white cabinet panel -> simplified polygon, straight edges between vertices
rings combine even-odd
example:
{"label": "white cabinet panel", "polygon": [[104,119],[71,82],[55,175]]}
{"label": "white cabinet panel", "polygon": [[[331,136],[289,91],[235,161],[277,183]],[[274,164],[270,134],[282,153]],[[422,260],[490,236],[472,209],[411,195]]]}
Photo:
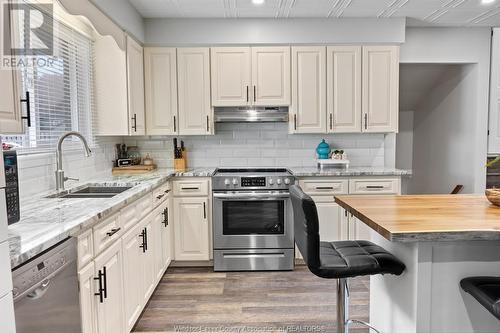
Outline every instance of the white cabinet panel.
{"label": "white cabinet panel", "polygon": [[312,196],[317,208],[319,223],[319,232],[321,241],[335,241],[347,239],[347,225],[343,224],[342,215],[342,210],[339,205],[336,204],[333,196]]}
{"label": "white cabinet panel", "polygon": [[327,94],[328,106],[328,131],[338,133],[361,132],[361,46],[329,46],[327,49],[327,84],[328,90]]}
{"label": "white cabinet panel", "polygon": [[174,245],[172,225],[173,221],[172,204],[172,200],[170,197],[165,204],[163,212],[163,218],[166,220],[162,227],[161,234],[161,252],[162,262],[164,267],[168,267],[173,259],[174,250],[173,243]]}
{"label": "white cabinet panel", "polygon": [[401,183],[399,177],[389,178],[376,178],[365,177],[361,178],[354,178],[349,180],[349,194],[401,194]]}
{"label": "white cabinet panel", "polygon": [[212,106],[244,106],[250,103],[251,67],[251,55],[250,48],[246,47],[219,47],[215,48],[211,48],[211,76]]}
{"label": "white cabinet panel", "polygon": [[181,135],[205,135],[213,132],[213,119],[210,98],[210,55],[209,48],[177,48],[177,55],[178,90],[179,120],[179,131]]}
{"label": "white cabinet panel", "polygon": [[[8,294],[0,298],[0,312],[2,320],[2,327],[1,329],[2,333],[16,333],[15,318],[12,294]],[[82,333],[87,333],[86,331]]]}
{"label": "white cabinet panel", "polygon": [[114,38],[110,36],[101,36],[96,34],[95,43],[95,59],[94,66],[96,103],[97,131],[96,135],[129,135],[128,103],[127,84],[127,65],[126,52],[120,49]]}
{"label": "white cabinet panel", "polygon": [[127,56],[128,96],[129,128],[130,135],[145,135],[145,127],[144,74],[143,47],[129,36],[127,36]]}
{"label": "white cabinet panel", "polygon": [[163,253],[164,247],[163,249],[164,234],[167,227],[166,223],[167,219],[164,214],[168,214],[166,209],[167,204],[165,203],[156,209],[153,214],[153,219],[152,223],[153,233],[152,237],[153,237],[152,243],[154,259],[154,277],[155,283],[161,279],[165,265],[164,257]]}
{"label": "white cabinet panel", "polygon": [[144,305],[148,301],[153,292],[156,285],[156,279],[155,250],[155,244],[156,238],[155,234],[157,230],[154,225],[153,213],[146,218],[145,230],[146,232],[146,239],[147,249],[144,253],[143,259],[144,261],[144,271],[143,269],[144,277],[144,293],[143,297],[144,301]]}
{"label": "white cabinet panel", "polygon": [[94,279],[94,263],[92,262],[86,266],[78,272],[79,283],[80,301],[80,307],[82,323],[82,333],[96,333],[97,331],[96,322],[97,324],[96,304],[99,300],[95,294],[94,284],[97,288],[96,282]]}
{"label": "white cabinet panel", "polygon": [[399,46],[363,46],[362,74],[362,92],[363,132],[398,132],[399,98]]}
{"label": "white cabinet panel", "polygon": [[[6,204],[5,189],[1,188],[0,189],[0,243],[6,241],[8,238],[8,226],[7,209]],[[0,163],[1,170],[3,170],[3,165],[4,164]],[[6,178],[3,177],[3,172],[0,172],[0,177]]]}
{"label": "white cabinet panel", "polygon": [[493,31],[492,46],[491,69],[490,103],[489,116],[488,154],[500,154],[500,29],[496,27]]}
{"label": "white cabinet panel", "polygon": [[94,230],[89,229],[77,237],[77,242],[78,264],[78,268],[81,268],[85,266],[93,259],[94,255],[93,231]]}
{"label": "white cabinet panel", "polygon": [[97,321],[98,333],[123,333],[123,304],[122,257],[121,242],[116,242],[95,259],[95,276],[98,276],[99,272],[105,273],[104,279],[105,279],[106,292],[107,296],[102,303],[97,300]]}
{"label": "white cabinet panel", "polygon": [[174,198],[174,216],[175,226],[174,230],[175,238],[175,260],[209,260],[209,235],[208,212],[208,198],[202,198],[194,197],[192,198]]}
{"label": "white cabinet panel", "polygon": [[146,114],[146,131],[148,135],[163,135],[176,134],[178,130],[177,121],[177,99],[176,48],[159,48],[144,48],[145,74],[145,92]]}
{"label": "white cabinet panel", "polygon": [[290,114],[291,133],[322,133],[326,132],[326,54],[326,47],[322,46],[298,46],[292,48],[292,102]]}
{"label": "white cabinet panel", "polygon": [[12,277],[10,261],[9,248],[9,244],[7,241],[0,243],[0,298],[6,294],[11,292],[13,287],[12,282]]}
{"label": "white cabinet panel", "polygon": [[253,104],[259,106],[273,106],[290,105],[290,46],[282,47],[252,47],[252,86]]}

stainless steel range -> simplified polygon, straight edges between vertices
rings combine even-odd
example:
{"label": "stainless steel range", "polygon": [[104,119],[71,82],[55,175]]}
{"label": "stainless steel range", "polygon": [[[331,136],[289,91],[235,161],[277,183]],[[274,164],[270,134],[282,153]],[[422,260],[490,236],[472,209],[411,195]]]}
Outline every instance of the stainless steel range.
{"label": "stainless steel range", "polygon": [[221,168],[216,170],[213,180],[213,213],[214,271],[280,270],[292,270],[294,266],[294,241],[292,211],[288,187],[296,181],[289,170],[282,168],[251,168],[225,169]]}

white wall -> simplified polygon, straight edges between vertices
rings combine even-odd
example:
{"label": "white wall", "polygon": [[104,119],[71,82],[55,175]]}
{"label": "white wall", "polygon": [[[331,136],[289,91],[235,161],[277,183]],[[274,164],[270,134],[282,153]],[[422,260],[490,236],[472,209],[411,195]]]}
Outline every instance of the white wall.
{"label": "white wall", "polygon": [[[288,135],[288,123],[274,123],[234,124],[216,124],[216,135],[210,136],[201,136],[179,137],[186,142],[188,167],[253,166],[310,167],[315,167],[315,149],[323,137],[335,149],[344,149],[347,153],[353,166],[365,166],[384,167],[384,134],[340,134],[326,135],[318,134]],[[149,153],[160,167],[173,167],[173,148],[172,137],[154,136],[156,137],[126,138],[124,142],[128,145],[138,145],[143,155]]]}
{"label": "white wall", "polygon": [[[463,94],[474,99],[472,103],[468,100],[466,110],[460,105],[470,122],[463,128],[464,132],[458,132],[457,128],[447,127],[440,130],[440,136],[434,139],[439,140],[446,140],[450,143],[449,151],[456,151],[457,142],[466,141],[468,150],[460,154],[468,154],[468,162],[467,166],[451,163],[457,161],[449,153],[442,156],[451,159],[443,165],[453,166],[452,172],[464,175],[466,171],[470,173],[468,177],[469,192],[482,193],[486,185],[486,171],[485,164],[487,153],[487,139],[488,117],[491,31],[489,28],[407,28],[406,33],[406,43],[401,46],[401,63],[409,63],[476,64],[472,67],[468,66],[468,75],[455,91],[459,91]],[[463,96],[455,94],[457,101],[461,101]],[[414,162],[414,174],[420,172]],[[417,113],[415,113],[415,124],[417,127]],[[414,142],[421,140],[415,135]],[[434,94],[433,98],[436,102],[438,96]]]}
{"label": "white wall", "polygon": [[128,0],[89,0],[93,3],[103,12],[114,21],[123,29],[140,41],[143,42],[145,38],[145,33],[144,20],[135,8],[130,4]]}
{"label": "white wall", "polygon": [[413,175],[409,189],[413,193],[449,193],[458,184],[464,185],[464,193],[474,193],[476,184],[475,173],[476,126],[477,116],[475,109],[477,104],[476,91],[478,76],[478,64],[452,66],[448,69],[438,84],[414,113]]}
{"label": "white wall", "polygon": [[298,19],[145,19],[145,44],[158,46],[165,45],[173,46],[190,45],[247,44],[317,44],[340,43],[402,43],[405,39],[405,18],[383,19]]}

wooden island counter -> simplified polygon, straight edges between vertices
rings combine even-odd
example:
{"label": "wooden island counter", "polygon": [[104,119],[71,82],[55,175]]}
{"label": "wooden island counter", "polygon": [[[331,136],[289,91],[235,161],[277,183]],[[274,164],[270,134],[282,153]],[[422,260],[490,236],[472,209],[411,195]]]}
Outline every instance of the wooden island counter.
{"label": "wooden island counter", "polygon": [[436,195],[382,196],[338,196],[334,200],[352,216],[348,221],[356,219],[369,227],[364,234],[372,241],[380,245],[402,260],[408,266],[402,276],[372,276],[370,282],[370,320],[375,327],[385,333],[429,333],[500,332],[500,323],[472,297],[461,290],[459,283],[462,278],[470,276],[500,276],[500,207],[492,206],[483,195]]}

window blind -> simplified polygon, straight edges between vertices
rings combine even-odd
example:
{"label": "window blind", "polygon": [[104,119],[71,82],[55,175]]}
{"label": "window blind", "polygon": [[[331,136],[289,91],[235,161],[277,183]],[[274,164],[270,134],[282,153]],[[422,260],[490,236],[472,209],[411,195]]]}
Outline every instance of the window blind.
{"label": "window blind", "polygon": [[[53,56],[38,56],[34,66],[21,67],[21,76],[22,90],[20,94],[23,98],[26,91],[30,93],[31,119],[31,127],[27,127],[24,135],[2,137],[2,142],[15,144],[20,152],[34,152],[52,150],[57,144],[58,138],[67,131],[79,131],[84,135],[90,144],[94,146],[93,131],[94,90],[93,73],[94,45],[91,39],[56,18],[53,21]],[[43,16],[31,15],[31,26],[40,26]],[[51,29],[39,30],[37,35],[52,38]],[[22,42],[28,30],[21,26],[18,30],[18,36]],[[44,38],[38,39],[31,35],[31,45],[35,47],[41,44]],[[72,145],[80,146],[80,141],[72,141],[68,138],[65,148]]]}

